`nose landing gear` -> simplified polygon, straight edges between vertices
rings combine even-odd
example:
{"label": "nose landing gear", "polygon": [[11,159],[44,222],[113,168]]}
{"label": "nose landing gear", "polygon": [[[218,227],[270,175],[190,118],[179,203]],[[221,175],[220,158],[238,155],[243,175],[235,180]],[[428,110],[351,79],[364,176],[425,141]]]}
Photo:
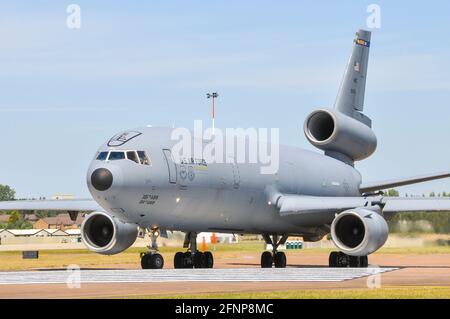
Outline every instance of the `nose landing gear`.
{"label": "nose landing gear", "polygon": [[158,253],[157,239],[160,233],[158,228],[149,229],[151,241],[151,245],[148,247],[150,251],[146,253],[141,254],[141,265],[142,269],[162,269],[164,265],[164,260],[161,254]]}
{"label": "nose landing gear", "polygon": [[178,269],[181,268],[213,268],[214,262],[213,256],[211,252],[202,252],[197,250],[197,233],[193,232],[186,233],[183,247],[188,249],[186,252],[177,252],[174,257],[174,268]]}
{"label": "nose landing gear", "polygon": [[283,235],[278,241],[278,235],[274,234],[272,237],[268,234],[263,234],[263,238],[267,244],[272,245],[272,252],[266,251],[262,253],[261,258],[261,268],[271,268],[274,264],[275,268],[286,268],[287,263],[287,259],[285,253],[277,251],[279,245],[284,245],[288,238],[288,235]]}

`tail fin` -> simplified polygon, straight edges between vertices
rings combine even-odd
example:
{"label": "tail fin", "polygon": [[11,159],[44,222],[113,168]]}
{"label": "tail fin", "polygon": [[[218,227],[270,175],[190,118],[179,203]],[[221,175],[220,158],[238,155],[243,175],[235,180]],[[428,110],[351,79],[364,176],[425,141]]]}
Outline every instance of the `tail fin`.
{"label": "tail fin", "polygon": [[356,33],[352,53],[346,68],[344,75],[338,94],[335,104],[335,109],[351,117],[356,119],[370,127],[371,127],[371,120],[362,114],[364,103],[364,99],[369,52],[371,35],[371,31],[360,30]]}

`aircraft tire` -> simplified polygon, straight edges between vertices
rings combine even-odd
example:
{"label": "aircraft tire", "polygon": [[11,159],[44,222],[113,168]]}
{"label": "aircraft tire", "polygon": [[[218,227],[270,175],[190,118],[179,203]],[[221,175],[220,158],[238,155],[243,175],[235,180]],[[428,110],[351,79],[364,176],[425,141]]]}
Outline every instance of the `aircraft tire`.
{"label": "aircraft tire", "polygon": [[193,260],[191,252],[190,253],[189,251],[184,253],[184,267],[182,268],[193,268],[194,264],[193,265]]}
{"label": "aircraft tire", "polygon": [[149,263],[150,269],[162,269],[164,265],[164,260],[161,254],[155,253],[157,254],[153,254],[149,255]]}
{"label": "aircraft tire", "polygon": [[149,269],[150,261],[149,262],[150,254],[144,254],[143,256],[142,254],[141,261],[141,268],[144,269]]}
{"label": "aircraft tire", "polygon": [[185,265],[184,260],[185,256],[183,252],[177,252],[174,257],[174,268],[176,269],[185,268]]}
{"label": "aircraft tire", "polygon": [[356,268],[360,267],[360,258],[362,257],[356,256],[350,256],[348,257],[349,261],[349,267]]}
{"label": "aircraft tire", "polygon": [[286,256],[284,252],[277,252],[274,256],[273,260],[274,260],[275,269],[276,268],[286,268],[287,262],[287,260]]}
{"label": "aircraft tire", "polygon": [[369,267],[368,266],[368,256],[361,256],[359,257],[360,259],[360,267],[365,268]]}
{"label": "aircraft tire", "polygon": [[333,267],[333,268],[338,266],[338,260],[337,262],[338,256],[338,252],[331,252],[329,256],[329,267]]}
{"label": "aircraft tire", "polygon": [[199,251],[197,251],[194,255],[194,267],[197,268],[206,268],[206,258],[204,253]]}
{"label": "aircraft tire", "polygon": [[337,267],[344,268],[348,267],[350,263],[350,256],[342,252],[338,252],[337,255]]}
{"label": "aircraft tire", "polygon": [[268,251],[264,251],[261,256],[261,267],[264,268],[271,268],[273,263],[273,258],[272,253]]}
{"label": "aircraft tire", "polygon": [[206,261],[206,267],[204,268],[213,268],[214,262],[213,254],[210,252],[208,251],[204,253]]}

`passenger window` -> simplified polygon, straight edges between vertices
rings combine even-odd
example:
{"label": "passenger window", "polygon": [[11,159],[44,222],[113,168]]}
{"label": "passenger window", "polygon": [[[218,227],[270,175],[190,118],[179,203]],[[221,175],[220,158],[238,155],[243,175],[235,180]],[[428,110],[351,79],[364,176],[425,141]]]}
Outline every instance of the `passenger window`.
{"label": "passenger window", "polygon": [[125,153],[123,152],[118,152],[114,151],[110,153],[108,160],[120,160],[125,159]]}
{"label": "passenger window", "polygon": [[127,159],[131,160],[139,164],[139,159],[135,151],[128,151],[127,154]]}
{"label": "passenger window", "polygon": [[141,164],[146,165],[150,165],[150,162],[145,152],[143,151],[137,151],[137,153],[139,157]]}
{"label": "passenger window", "polygon": [[108,153],[109,152],[100,152],[97,157],[96,159],[101,161],[105,161],[107,159]]}

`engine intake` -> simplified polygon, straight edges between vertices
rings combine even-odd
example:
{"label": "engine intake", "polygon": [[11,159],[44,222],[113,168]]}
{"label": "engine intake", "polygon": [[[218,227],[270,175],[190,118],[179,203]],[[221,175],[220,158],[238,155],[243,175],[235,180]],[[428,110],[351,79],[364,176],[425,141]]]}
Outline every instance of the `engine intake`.
{"label": "engine intake", "polygon": [[345,253],[354,256],[362,256],[369,255],[383,246],[387,239],[388,235],[388,226],[384,218],[378,212],[364,208],[357,208],[355,209],[345,211],[336,216],[331,225],[331,233],[335,245]]}
{"label": "engine intake", "polygon": [[111,255],[119,253],[130,247],[136,241],[138,230],[136,224],[125,223],[104,212],[93,212],[86,217],[81,227],[81,235],[84,243],[90,250],[100,254]]}
{"label": "engine intake", "polygon": [[338,111],[326,109],[320,109],[313,112],[306,118],[304,126],[304,133],[309,142],[318,148],[330,152],[335,152],[343,154],[348,157],[353,161],[361,160],[370,156],[375,151],[377,144],[376,136],[370,127],[363,123]]}

